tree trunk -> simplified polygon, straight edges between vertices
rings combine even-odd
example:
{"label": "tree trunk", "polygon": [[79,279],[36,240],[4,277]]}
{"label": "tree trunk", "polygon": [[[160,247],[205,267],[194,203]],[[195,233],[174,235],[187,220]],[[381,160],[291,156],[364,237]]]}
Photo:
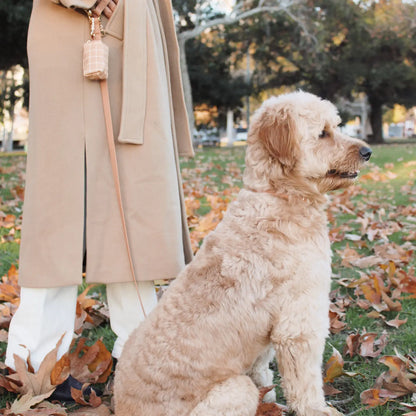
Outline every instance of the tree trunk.
{"label": "tree trunk", "polygon": [[193,105],[192,90],[188,70],[186,56],[186,52],[185,47],[186,39],[182,38],[178,36],[179,49],[180,53],[180,63],[182,79],[184,93],[185,103],[188,115],[190,131],[193,135],[195,121],[194,120]]}
{"label": "tree trunk", "polygon": [[379,100],[369,97],[369,102],[371,110],[370,111],[370,121],[373,133],[368,139],[368,143],[383,143],[384,141],[383,137],[382,124],[382,104]]}
{"label": "tree trunk", "polygon": [[6,139],[3,150],[5,153],[9,153],[12,152],[13,148],[13,124],[12,122],[12,127],[11,129],[6,136]]}
{"label": "tree trunk", "polygon": [[233,135],[234,131],[234,114],[232,110],[228,108],[227,113],[227,130],[226,128],[227,134],[227,146],[232,146],[233,144],[234,139]]}

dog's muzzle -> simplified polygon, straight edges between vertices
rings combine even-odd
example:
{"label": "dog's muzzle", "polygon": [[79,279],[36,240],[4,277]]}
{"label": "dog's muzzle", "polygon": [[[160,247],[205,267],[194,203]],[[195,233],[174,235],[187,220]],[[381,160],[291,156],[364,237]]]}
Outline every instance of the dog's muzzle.
{"label": "dog's muzzle", "polygon": [[359,152],[360,156],[363,160],[367,161],[369,160],[372,154],[372,150],[369,148],[364,146],[359,149]]}

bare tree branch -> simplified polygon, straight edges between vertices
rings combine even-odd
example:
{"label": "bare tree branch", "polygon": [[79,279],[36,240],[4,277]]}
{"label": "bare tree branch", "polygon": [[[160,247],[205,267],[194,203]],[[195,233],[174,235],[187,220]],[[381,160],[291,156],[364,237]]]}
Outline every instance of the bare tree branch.
{"label": "bare tree branch", "polygon": [[194,28],[177,34],[179,46],[182,77],[186,106],[189,117],[190,128],[193,132],[194,122],[192,96],[191,84],[187,67],[185,48],[186,41],[198,36],[208,29],[215,27],[228,25],[261,13],[285,13],[299,25],[307,37],[313,40],[316,45],[317,42],[315,37],[311,35],[307,28],[306,22],[302,20],[301,13],[295,14],[291,9],[295,6],[300,6],[305,4],[305,0],[259,0],[257,5],[253,8],[254,0],[237,0],[234,5],[230,13],[222,17],[209,19],[204,16],[204,4],[205,0],[198,0],[196,6],[193,18]]}
{"label": "bare tree branch", "polygon": [[229,15],[207,21],[203,23],[197,17],[198,24],[193,29],[182,32],[178,34],[178,39],[185,42],[189,39],[194,38],[210,28],[222,25],[228,25],[260,13],[268,13],[285,12],[293,19],[300,24],[305,33],[309,33],[306,28],[306,25],[302,22],[300,18],[296,17],[289,9],[295,5],[302,4],[304,0],[287,0],[277,1],[278,5],[275,6],[271,5],[265,5],[265,0],[261,0],[258,6],[254,8],[246,10],[241,9],[248,6],[249,2],[243,1],[237,2],[232,11]]}

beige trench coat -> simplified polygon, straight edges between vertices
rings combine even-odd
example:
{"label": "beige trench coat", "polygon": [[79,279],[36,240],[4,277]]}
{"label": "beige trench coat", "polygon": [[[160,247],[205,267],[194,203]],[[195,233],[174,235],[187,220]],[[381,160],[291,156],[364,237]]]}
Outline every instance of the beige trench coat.
{"label": "beige trench coat", "polygon": [[[34,0],[28,38],[29,67],[31,80],[29,144],[20,261],[20,285],[27,287],[49,287],[77,284],[81,282],[83,256],[86,249],[86,277],[88,282],[114,283],[131,281],[131,277],[109,159],[99,83],[82,77],[82,48],[89,35],[88,19],[78,12],[55,4],[50,0]],[[122,195],[134,264],[138,281],[174,278],[192,257],[184,207],[178,160],[178,155],[193,155],[181,84],[177,47],[170,0],[121,0],[109,22],[104,22],[106,33],[104,41],[110,48],[109,87]],[[92,0],[61,0],[67,6],[88,5]]]}

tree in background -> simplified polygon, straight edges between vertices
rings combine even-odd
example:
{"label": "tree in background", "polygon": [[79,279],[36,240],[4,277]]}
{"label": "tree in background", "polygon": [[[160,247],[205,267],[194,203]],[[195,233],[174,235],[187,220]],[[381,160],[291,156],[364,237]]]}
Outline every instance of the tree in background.
{"label": "tree in background", "polygon": [[[32,0],[0,0],[0,41],[2,53],[0,55],[0,123],[4,124],[5,119],[9,119],[11,124],[11,129],[7,132],[4,128],[3,145],[3,150],[8,151],[12,150],[13,136],[12,138],[14,116],[16,103],[23,98],[25,107],[28,107],[28,88],[26,43],[28,26],[32,5]],[[24,70],[24,76],[17,79],[16,72],[20,72],[18,66],[22,67]]]}
{"label": "tree in background", "polygon": [[416,51],[416,4],[398,0],[385,0],[377,2],[372,1],[365,3],[364,17],[366,30],[361,40],[361,47],[357,44],[356,55],[362,66],[357,88],[366,93],[371,107],[370,119],[373,131],[372,142],[379,143],[383,142],[382,129],[382,122],[383,106],[392,107],[395,103],[410,106],[416,105],[416,69],[415,65]]}
{"label": "tree in background", "polygon": [[28,25],[32,6],[32,0],[0,0],[0,41],[2,53],[0,55],[0,70],[6,70],[15,65],[20,65],[24,68],[27,68],[27,61],[26,46]]}
{"label": "tree in background", "polygon": [[190,39],[186,44],[187,64],[192,90],[193,104],[196,106],[205,104],[209,106],[216,106],[218,113],[218,121],[221,126],[225,126],[226,112],[242,106],[242,98],[250,94],[250,86],[243,75],[235,75],[234,70],[234,64],[232,59],[236,51],[235,47],[227,39],[226,32],[214,30],[207,34],[194,39]]}
{"label": "tree in background", "polygon": [[[219,31],[223,31],[226,26],[243,21],[254,15],[270,13],[285,13],[302,25],[302,17],[297,15],[297,6],[304,4],[306,0],[236,0],[228,10],[221,10],[217,7],[213,7],[213,2],[208,0],[173,0],[173,6],[176,12],[178,38],[180,53],[180,57],[185,97],[191,128],[194,128],[193,111],[192,88],[188,68],[186,43],[191,39],[196,38],[206,31],[215,28]],[[211,88],[215,88],[214,84]]]}
{"label": "tree in background", "polygon": [[250,32],[255,43],[254,55],[257,65],[254,78],[255,86],[258,91],[289,85],[307,90],[334,101],[342,97],[350,98],[355,94],[362,92],[366,93],[371,108],[370,119],[373,133],[369,141],[375,143],[382,143],[382,108],[396,103],[411,105],[416,104],[416,70],[414,64],[416,48],[416,5],[398,0],[359,2],[351,0],[319,0],[309,2],[310,10],[310,29],[314,36],[305,36],[301,29],[283,15],[270,17],[265,21],[246,21],[246,30]]}
{"label": "tree in background", "polygon": [[[261,0],[236,0],[231,8],[222,10],[212,5],[224,3],[205,0],[172,0],[175,10],[186,101],[193,128],[192,93],[195,103],[216,104],[221,117],[226,108],[240,106],[242,97],[247,91],[247,85],[242,78],[234,75],[238,59],[243,60],[249,49],[256,67],[252,77],[252,85],[255,92],[286,86],[299,87],[335,101],[341,97],[350,98],[361,92],[367,95],[371,108],[372,142],[382,142],[382,113],[385,106],[391,107],[395,103],[410,106],[416,104],[416,69],[415,65],[416,43],[416,3],[403,0]],[[0,58],[0,101],[0,119],[13,114],[13,101],[22,94],[27,98],[28,83],[13,85],[10,69],[17,65],[27,68],[26,47],[27,27],[33,0],[0,0],[0,39],[2,47]]]}

